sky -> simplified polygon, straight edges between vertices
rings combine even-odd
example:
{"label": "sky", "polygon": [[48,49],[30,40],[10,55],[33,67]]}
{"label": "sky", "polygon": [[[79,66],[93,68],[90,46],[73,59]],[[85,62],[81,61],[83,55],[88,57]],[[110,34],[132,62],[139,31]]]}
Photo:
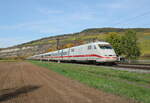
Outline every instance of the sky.
{"label": "sky", "polygon": [[150,8],[149,3],[150,5],[150,0],[0,0],[0,48],[10,47],[11,46],[23,43],[41,38],[46,37],[63,34],[79,32],[85,29],[90,28],[114,27],[124,28],[139,27],[149,28],[150,26]]}

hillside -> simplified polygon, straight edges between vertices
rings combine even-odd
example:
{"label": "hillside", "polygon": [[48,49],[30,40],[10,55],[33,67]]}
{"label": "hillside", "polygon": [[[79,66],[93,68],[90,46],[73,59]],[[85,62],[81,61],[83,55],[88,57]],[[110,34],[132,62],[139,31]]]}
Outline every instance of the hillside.
{"label": "hillside", "polygon": [[23,58],[37,54],[44,53],[50,51],[56,50],[56,39],[58,38],[60,39],[60,43],[59,48],[64,48],[69,47],[75,45],[80,45],[80,44],[89,42],[93,40],[94,39],[100,40],[104,40],[108,33],[112,32],[116,32],[122,35],[128,30],[134,30],[137,32],[137,36],[139,40],[139,45],[141,49],[142,55],[141,57],[148,58],[149,60],[150,56],[150,45],[149,47],[150,41],[150,28],[129,28],[125,29],[117,28],[92,28],[90,29],[86,29],[80,32],[71,34],[67,34],[55,36],[48,37],[37,40],[36,40],[22,44],[15,46],[7,48],[0,49],[0,58],[10,58],[10,57],[14,58],[18,57]]}

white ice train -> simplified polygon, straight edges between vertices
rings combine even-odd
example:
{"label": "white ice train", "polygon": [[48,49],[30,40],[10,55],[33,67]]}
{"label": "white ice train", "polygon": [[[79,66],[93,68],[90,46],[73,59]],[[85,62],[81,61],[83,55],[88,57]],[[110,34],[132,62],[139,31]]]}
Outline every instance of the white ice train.
{"label": "white ice train", "polygon": [[98,42],[94,42],[78,46],[73,47],[60,50],[46,53],[37,55],[30,57],[30,59],[41,60],[45,60],[49,61],[53,60],[58,61],[70,61],[85,62],[102,63],[115,63],[117,61],[117,57],[115,52],[111,45],[107,42],[103,42],[99,41]]}

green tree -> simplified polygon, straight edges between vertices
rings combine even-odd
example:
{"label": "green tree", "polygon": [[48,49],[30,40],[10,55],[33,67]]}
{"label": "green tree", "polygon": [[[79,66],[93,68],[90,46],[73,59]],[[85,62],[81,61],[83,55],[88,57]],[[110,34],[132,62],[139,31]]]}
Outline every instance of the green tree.
{"label": "green tree", "polygon": [[106,38],[106,41],[110,43],[113,47],[117,55],[121,55],[123,50],[123,48],[121,44],[122,44],[122,40],[121,42],[122,39],[120,35],[120,34],[113,32],[111,32],[111,34],[110,32]]}
{"label": "green tree", "polygon": [[136,58],[140,56],[140,50],[137,44],[137,41],[136,32],[134,31],[129,30],[131,31],[127,31],[123,37],[122,35],[122,41],[121,39],[122,43],[122,47],[125,49],[123,49],[123,53],[127,59],[128,58],[129,60],[134,59],[138,59]]}

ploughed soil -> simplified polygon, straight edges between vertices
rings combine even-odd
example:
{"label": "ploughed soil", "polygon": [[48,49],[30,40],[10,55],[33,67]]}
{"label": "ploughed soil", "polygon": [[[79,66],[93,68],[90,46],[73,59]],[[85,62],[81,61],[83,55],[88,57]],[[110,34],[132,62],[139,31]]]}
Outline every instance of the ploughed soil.
{"label": "ploughed soil", "polygon": [[110,94],[101,91],[87,86],[76,81],[65,77],[45,68],[37,66],[27,62],[0,62],[0,103],[132,103],[135,101],[125,99],[125,98]]}

